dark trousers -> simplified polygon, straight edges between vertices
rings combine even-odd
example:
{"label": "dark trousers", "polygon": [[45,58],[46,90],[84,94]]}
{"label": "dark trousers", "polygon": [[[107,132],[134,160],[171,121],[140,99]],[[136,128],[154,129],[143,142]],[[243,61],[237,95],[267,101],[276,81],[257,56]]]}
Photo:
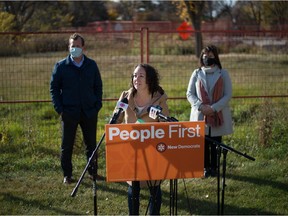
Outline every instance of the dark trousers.
{"label": "dark trousers", "polygon": [[[64,176],[72,177],[72,156],[76,133],[78,125],[80,125],[82,131],[84,142],[86,146],[86,156],[88,161],[96,146],[96,136],[97,118],[97,114],[90,118],[88,118],[83,114],[77,117],[63,112],[62,117],[62,134],[61,157],[61,165],[63,172]],[[89,174],[95,170],[95,163],[88,170]],[[96,155],[95,161],[97,157]]]}
{"label": "dark trousers", "polygon": [[[209,140],[205,140],[204,159],[204,167],[207,171],[208,170],[216,171],[217,163],[217,151],[216,147],[218,147]],[[210,138],[216,141],[221,143],[222,139],[222,136],[213,137],[209,136],[206,135],[206,137]]]}
{"label": "dark trousers", "polygon": [[[149,205],[149,214],[152,215],[160,215],[160,210],[162,202],[162,194],[160,185],[156,185],[158,186],[153,186],[149,187],[150,192]],[[128,189],[128,199],[129,215],[139,215],[139,207],[140,203],[139,199],[140,195],[140,184],[136,185],[134,193],[135,193],[135,204],[134,208],[135,212],[133,212],[133,203],[132,196],[133,198],[132,191],[132,186],[129,186]]]}

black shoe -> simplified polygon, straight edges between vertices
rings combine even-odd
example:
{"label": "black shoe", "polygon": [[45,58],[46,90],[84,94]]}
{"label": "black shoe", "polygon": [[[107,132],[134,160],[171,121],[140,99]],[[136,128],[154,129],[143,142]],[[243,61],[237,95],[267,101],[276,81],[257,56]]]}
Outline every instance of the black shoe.
{"label": "black shoe", "polygon": [[217,176],[217,172],[216,169],[211,169],[210,174],[211,177],[216,177]]}
{"label": "black shoe", "polygon": [[63,182],[63,184],[71,184],[73,182],[73,178],[71,177],[65,176]]}
{"label": "black shoe", "polygon": [[210,177],[211,174],[210,169],[204,169],[204,178],[206,178]]}

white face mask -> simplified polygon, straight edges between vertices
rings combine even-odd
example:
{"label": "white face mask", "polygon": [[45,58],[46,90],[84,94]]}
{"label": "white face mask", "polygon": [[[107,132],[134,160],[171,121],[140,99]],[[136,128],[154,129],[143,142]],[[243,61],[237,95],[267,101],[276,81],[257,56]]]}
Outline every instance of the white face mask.
{"label": "white face mask", "polygon": [[71,47],[70,49],[70,53],[73,58],[76,58],[81,56],[82,54],[82,49],[78,47]]}

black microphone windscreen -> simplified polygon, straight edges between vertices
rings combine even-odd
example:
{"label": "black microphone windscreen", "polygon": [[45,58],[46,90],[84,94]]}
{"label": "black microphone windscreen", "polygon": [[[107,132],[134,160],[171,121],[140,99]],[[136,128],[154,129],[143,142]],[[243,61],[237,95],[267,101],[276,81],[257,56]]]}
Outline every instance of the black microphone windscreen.
{"label": "black microphone windscreen", "polygon": [[120,101],[127,104],[128,104],[128,99],[126,98],[124,98]]}

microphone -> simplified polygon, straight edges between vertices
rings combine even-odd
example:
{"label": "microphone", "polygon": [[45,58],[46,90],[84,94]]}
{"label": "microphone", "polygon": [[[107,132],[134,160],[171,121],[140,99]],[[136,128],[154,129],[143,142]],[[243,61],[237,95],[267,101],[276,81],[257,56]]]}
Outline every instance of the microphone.
{"label": "microphone", "polygon": [[123,98],[122,100],[117,102],[116,108],[118,109],[113,115],[109,123],[110,124],[115,124],[120,115],[123,111],[127,110],[128,106],[128,100],[127,98]]}
{"label": "microphone", "polygon": [[149,106],[147,109],[148,114],[149,112],[149,117],[153,119],[159,118],[158,117],[158,115],[162,112],[162,108],[159,106]]}
{"label": "microphone", "polygon": [[159,106],[149,106],[147,109],[148,114],[149,112],[149,117],[153,119],[156,119],[157,117],[164,120],[168,122],[178,122],[178,120],[177,119],[173,117],[165,116],[162,112],[162,108]]}

